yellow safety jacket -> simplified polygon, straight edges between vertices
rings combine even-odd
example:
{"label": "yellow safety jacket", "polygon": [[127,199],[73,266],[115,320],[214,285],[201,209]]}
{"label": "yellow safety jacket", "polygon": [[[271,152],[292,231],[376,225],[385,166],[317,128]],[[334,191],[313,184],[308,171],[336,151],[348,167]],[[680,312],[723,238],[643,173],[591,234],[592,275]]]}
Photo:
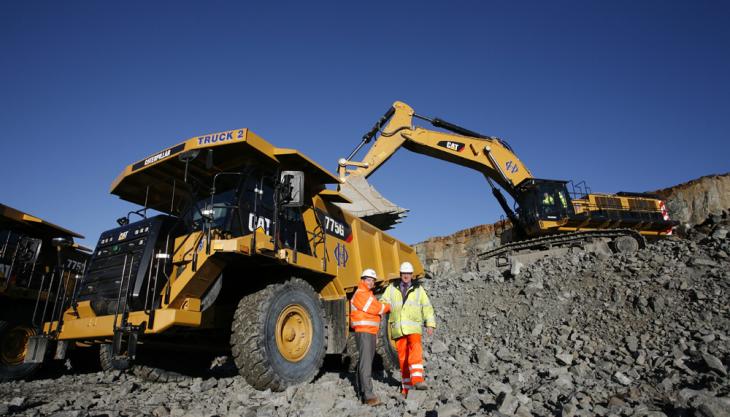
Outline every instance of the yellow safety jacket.
{"label": "yellow safety jacket", "polygon": [[404,302],[400,287],[400,281],[396,281],[387,287],[381,298],[382,303],[390,304],[391,310],[388,321],[388,325],[391,333],[391,338],[396,339],[409,334],[422,334],[422,325],[434,328],[436,327],[434,310],[425,291],[417,281],[412,281],[412,284],[408,290]]}

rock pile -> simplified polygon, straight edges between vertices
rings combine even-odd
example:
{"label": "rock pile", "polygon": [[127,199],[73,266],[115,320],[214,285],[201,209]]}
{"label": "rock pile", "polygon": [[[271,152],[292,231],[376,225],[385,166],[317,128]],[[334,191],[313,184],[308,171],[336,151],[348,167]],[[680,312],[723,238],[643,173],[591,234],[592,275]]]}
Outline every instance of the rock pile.
{"label": "rock pile", "polygon": [[692,231],[688,239],[661,241],[634,255],[609,256],[575,250],[562,257],[545,260],[504,273],[484,267],[471,271],[445,270],[425,282],[437,312],[438,328],[433,337],[424,336],[426,372],[430,391],[413,391],[405,401],[398,393],[398,377],[381,376],[374,385],[384,404],[372,409],[357,403],[351,375],[331,365],[313,382],[278,393],[254,391],[241,377],[187,379],[167,384],[148,383],[130,375],[115,373],[91,373],[25,382],[0,384],[0,415],[37,416],[228,416],[469,416],[729,416],[730,404],[730,228],[719,217]]}
{"label": "rock pile", "polygon": [[[432,281],[431,292],[438,295],[441,328],[437,350],[446,352],[432,355],[427,361],[438,375],[461,402],[463,413],[491,411],[507,415],[532,415],[595,416],[730,415],[730,380],[726,372],[730,359],[730,243],[727,226],[715,225],[703,233],[695,230],[690,240],[661,241],[634,255],[615,257],[577,251],[556,259],[549,259],[502,274],[495,270],[462,273],[453,272]],[[472,410],[466,400],[476,395],[481,407]]]}

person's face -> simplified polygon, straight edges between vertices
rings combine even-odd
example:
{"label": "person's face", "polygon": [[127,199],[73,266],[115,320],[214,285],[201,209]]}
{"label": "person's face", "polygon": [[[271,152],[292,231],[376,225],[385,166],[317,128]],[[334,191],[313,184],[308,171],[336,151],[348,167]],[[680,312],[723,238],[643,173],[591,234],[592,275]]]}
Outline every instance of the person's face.
{"label": "person's face", "polygon": [[401,273],[401,279],[404,283],[409,284],[410,284],[413,274],[411,273]]}
{"label": "person's face", "polygon": [[375,279],[374,279],[370,277],[367,277],[363,279],[369,289],[373,289],[375,284]]}

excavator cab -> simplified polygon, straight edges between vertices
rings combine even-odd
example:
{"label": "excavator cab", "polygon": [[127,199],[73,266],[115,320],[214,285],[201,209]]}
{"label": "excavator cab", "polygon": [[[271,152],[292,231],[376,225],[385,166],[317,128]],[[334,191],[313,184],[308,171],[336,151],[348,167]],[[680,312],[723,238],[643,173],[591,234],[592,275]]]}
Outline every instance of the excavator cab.
{"label": "excavator cab", "polygon": [[516,187],[516,191],[519,217],[530,232],[534,227],[538,227],[540,221],[551,221],[556,222],[574,216],[574,210],[567,187],[567,181],[553,180],[531,178],[524,181]]}

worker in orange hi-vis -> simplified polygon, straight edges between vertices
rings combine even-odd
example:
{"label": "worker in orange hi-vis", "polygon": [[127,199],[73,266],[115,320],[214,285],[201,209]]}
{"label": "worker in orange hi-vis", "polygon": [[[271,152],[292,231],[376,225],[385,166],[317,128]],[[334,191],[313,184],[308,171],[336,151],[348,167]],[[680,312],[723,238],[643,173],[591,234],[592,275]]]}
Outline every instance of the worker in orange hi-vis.
{"label": "worker in orange hi-vis", "polygon": [[413,281],[413,266],[408,262],[404,262],[400,268],[401,279],[388,286],[381,297],[381,301],[391,306],[391,311],[388,322],[391,337],[395,340],[401,369],[402,395],[407,396],[409,389],[426,390],[428,388],[425,382],[425,370],[423,362],[423,354],[421,341],[422,327],[425,323],[427,335],[431,336],[436,326],[434,310],[427,295],[425,290],[418,281]]}
{"label": "worker in orange hi-vis", "polygon": [[359,356],[357,372],[358,392],[364,404],[375,406],[381,403],[373,391],[372,376],[372,364],[376,347],[376,338],[380,325],[381,315],[390,311],[390,305],[380,303],[372,293],[377,277],[374,269],[364,269],[358,287],[351,299],[350,308],[350,325],[354,330]]}

